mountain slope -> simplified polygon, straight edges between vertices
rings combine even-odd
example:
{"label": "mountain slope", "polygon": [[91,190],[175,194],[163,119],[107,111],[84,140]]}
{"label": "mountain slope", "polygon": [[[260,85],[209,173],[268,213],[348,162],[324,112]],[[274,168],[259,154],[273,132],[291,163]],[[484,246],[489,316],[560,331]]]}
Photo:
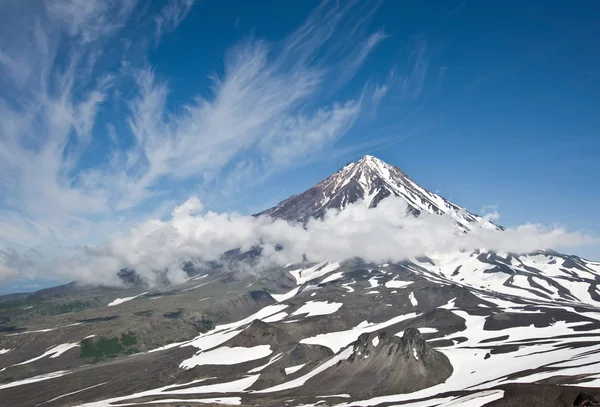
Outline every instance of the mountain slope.
{"label": "mountain slope", "polygon": [[478,223],[493,228],[499,227],[442,197],[421,187],[407,176],[402,170],[370,155],[366,155],[361,160],[348,164],[332,175],[301,194],[295,195],[283,201],[276,206],[262,212],[257,215],[266,215],[292,221],[306,222],[310,217],[321,218],[328,209],[343,209],[350,204],[362,200],[371,208],[376,206],[385,198],[389,196],[403,197],[407,201],[410,211],[416,215],[422,212],[440,215],[444,214],[453,217],[463,229],[469,230],[472,224]]}
{"label": "mountain slope", "polygon": [[[186,267],[189,279],[179,286],[150,290],[134,285],[122,290],[96,289],[78,291],[64,286],[24,299],[20,297],[0,299],[0,351],[0,398],[7,405],[81,406],[164,405],[327,406],[332,407],[405,405],[449,407],[458,405],[529,406],[547,407],[573,405],[581,393],[600,394],[600,263],[550,251],[518,255],[481,249],[428,254],[392,264],[375,264],[359,259],[268,268],[257,274],[247,273],[248,261],[261,257],[260,249],[244,253],[237,249],[224,254],[222,261]],[[352,163],[305,193],[293,197],[262,213],[298,222],[323,215],[327,209],[341,209],[360,198],[371,208],[388,196],[404,197],[412,214],[427,213],[452,216],[465,231],[477,224],[498,227],[417,185],[398,169],[368,155],[358,162]],[[47,315],[50,300],[62,303],[60,315]],[[136,275],[124,270],[124,280]]]}
{"label": "mountain slope", "polygon": [[[496,290],[508,276],[500,272],[492,276],[501,283],[483,289],[456,282],[437,272],[437,259],[415,259],[401,264],[377,265],[355,261],[330,266],[321,274],[315,267],[288,272],[308,278],[285,296],[260,293],[257,311],[239,300],[236,316],[193,338],[95,364],[82,364],[78,342],[93,334],[100,338],[104,331],[99,323],[58,327],[53,330],[0,336],[0,397],[9,405],[88,406],[207,404],[271,406],[388,406],[392,405],[454,406],[475,398],[481,406],[484,400],[499,399],[509,405],[559,406],[570,405],[580,391],[572,391],[562,385],[587,387],[586,392],[598,395],[600,383],[600,307],[570,300],[541,302],[539,298],[519,295],[518,291],[504,293]],[[154,297],[142,296],[119,305],[120,313],[169,306],[181,295]],[[216,281],[194,289],[186,300],[187,312],[199,312],[208,301],[198,301],[217,292]],[[545,397],[548,390],[563,392],[566,404],[552,400],[536,404],[521,401],[520,396]],[[146,315],[149,331],[173,322],[172,316]],[[482,264],[491,257],[482,253],[469,257]],[[233,313],[204,310],[202,314],[227,316]],[[568,259],[554,257],[559,268]],[[510,384],[529,384],[516,391]],[[231,283],[225,283],[222,290],[233,288]],[[468,273],[488,275],[473,269]]]}

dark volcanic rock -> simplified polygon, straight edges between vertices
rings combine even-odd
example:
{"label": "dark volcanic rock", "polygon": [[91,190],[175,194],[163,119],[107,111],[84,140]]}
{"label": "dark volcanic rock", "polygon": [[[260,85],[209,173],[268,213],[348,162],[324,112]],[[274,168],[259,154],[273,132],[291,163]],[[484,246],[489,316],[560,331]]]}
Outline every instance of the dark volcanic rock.
{"label": "dark volcanic rock", "polygon": [[137,286],[142,285],[142,280],[140,276],[133,269],[127,268],[123,268],[117,273],[117,277],[125,284],[129,286]]}
{"label": "dark volcanic rock", "polygon": [[[293,374],[303,375],[303,371],[309,371],[315,368],[321,362],[333,356],[333,352],[328,348],[324,346],[297,343],[290,349],[282,353],[279,358],[272,364],[261,371],[261,375],[256,383],[251,387],[255,390],[258,390],[270,387],[277,384],[281,383],[289,378],[285,372],[285,368],[294,366],[303,365],[302,369]],[[286,346],[292,345],[288,343]]]}
{"label": "dark volcanic rock", "polygon": [[330,349],[324,346],[305,344],[296,344],[291,350],[284,354],[281,360],[284,362],[289,362],[290,365],[305,363],[309,361],[320,361],[325,359],[334,355]]}
{"label": "dark volcanic rock", "polygon": [[269,293],[263,290],[254,290],[249,293],[253,301],[259,302],[272,303],[272,298]]}
{"label": "dark volcanic rock", "polygon": [[600,407],[600,394],[594,395],[589,394],[584,392],[581,392],[576,398],[573,403],[573,406],[581,406]]}
{"label": "dark volcanic rock", "polygon": [[514,383],[497,387],[505,391],[503,397],[486,405],[486,407],[513,407],[517,406],[530,407],[559,407],[584,406],[587,404],[575,404],[590,400],[590,396],[598,394],[598,389],[563,385],[545,384]]}
{"label": "dark volcanic rock", "polygon": [[225,298],[216,302],[210,312],[213,322],[228,321],[232,321],[247,317],[249,313],[251,314],[268,305],[276,304],[276,302],[266,290],[255,290],[232,298]]}
{"label": "dark volcanic rock", "polygon": [[258,320],[254,320],[252,323],[236,336],[226,343],[227,346],[236,347],[250,347],[260,345],[269,345],[273,346],[280,345],[293,341],[293,337],[286,331],[274,325]]}
{"label": "dark volcanic rock", "polygon": [[401,339],[385,331],[378,333],[363,333],[353,345],[352,355],[346,360],[342,360],[334,367],[327,370],[310,381],[311,386],[333,393],[348,393],[355,397],[369,397],[388,394],[407,393],[432,386],[446,380],[451,374],[453,370],[450,362],[446,356],[430,347],[416,328],[408,328]]}

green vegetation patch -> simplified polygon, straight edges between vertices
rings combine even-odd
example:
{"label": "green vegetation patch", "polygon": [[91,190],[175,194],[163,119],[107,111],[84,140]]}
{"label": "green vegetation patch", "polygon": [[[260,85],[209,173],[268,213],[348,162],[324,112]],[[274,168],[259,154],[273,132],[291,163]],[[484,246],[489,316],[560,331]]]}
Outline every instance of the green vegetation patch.
{"label": "green vegetation patch", "polygon": [[134,332],[125,332],[127,333],[122,333],[120,337],[104,337],[84,339],[81,344],[80,358],[93,358],[93,364],[105,358],[112,358],[116,357],[120,354],[132,354],[138,352],[137,348],[132,347],[137,344],[137,338]]}
{"label": "green vegetation patch", "polygon": [[132,332],[128,332],[126,333],[122,333],[121,336],[121,344],[126,347],[132,346],[136,344],[137,344],[137,339],[134,333]]}

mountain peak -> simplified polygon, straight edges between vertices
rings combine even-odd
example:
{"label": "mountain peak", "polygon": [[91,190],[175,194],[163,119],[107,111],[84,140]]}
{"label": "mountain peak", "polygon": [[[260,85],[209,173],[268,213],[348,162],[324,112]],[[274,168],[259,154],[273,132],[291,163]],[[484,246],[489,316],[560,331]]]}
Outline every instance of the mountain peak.
{"label": "mountain peak", "polygon": [[389,196],[396,196],[405,199],[408,204],[409,211],[418,216],[422,212],[441,215],[445,214],[454,218],[462,229],[469,230],[474,223],[481,223],[492,228],[496,226],[469,212],[457,205],[434,193],[420,186],[411,179],[401,170],[371,155],[366,155],[359,160],[348,164],[304,193],[290,197],[277,205],[259,214],[294,221],[305,222],[311,217],[322,218],[328,209],[343,209],[347,206],[361,200],[370,208],[375,207],[384,199]]}
{"label": "mountain peak", "polygon": [[376,157],[371,155],[365,155],[359,160],[348,164],[343,168],[350,167],[354,167],[369,168],[376,171],[379,170],[396,168],[398,171],[399,169]]}
{"label": "mountain peak", "polygon": [[364,156],[356,163],[365,163],[378,161],[384,163],[383,161],[374,156],[368,154]]}
{"label": "mountain peak", "polygon": [[382,160],[372,155],[368,155],[368,154],[364,156],[359,160],[358,159],[357,163],[363,163],[372,164],[374,163],[379,164],[390,165],[388,164]]}

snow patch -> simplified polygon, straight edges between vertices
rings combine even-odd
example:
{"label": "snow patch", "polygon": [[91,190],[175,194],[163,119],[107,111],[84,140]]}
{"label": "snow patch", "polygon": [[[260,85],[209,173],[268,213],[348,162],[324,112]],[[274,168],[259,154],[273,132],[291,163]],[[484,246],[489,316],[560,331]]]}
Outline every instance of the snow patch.
{"label": "snow patch", "polygon": [[75,343],[69,343],[58,345],[48,350],[43,354],[39,356],[17,364],[12,366],[18,366],[28,364],[33,362],[44,358],[48,356],[51,358],[56,358],[58,357],[67,351],[75,347],[79,347],[79,342]]}
{"label": "snow patch", "polygon": [[198,288],[200,288],[212,282],[207,282],[188,288],[183,290],[183,292],[186,292],[194,290]]}
{"label": "snow patch", "polygon": [[177,343],[173,343],[160,347],[149,350],[148,353],[152,353],[169,349],[187,344],[187,342],[179,342]]}
{"label": "snow patch", "polygon": [[438,308],[445,309],[450,309],[448,310],[455,308],[455,304],[456,298],[452,298],[454,299],[449,300],[446,304],[438,307]]}
{"label": "snow patch", "polygon": [[75,391],[61,395],[45,402],[46,403],[50,403],[52,402],[68,396],[82,392],[90,389],[104,385],[108,383],[109,382],[105,382],[94,385]]}
{"label": "snow patch", "polygon": [[297,287],[286,293],[282,294],[270,294],[273,299],[278,302],[282,302],[294,297],[298,292],[300,288],[301,287]]}
{"label": "snow patch", "polygon": [[[142,397],[155,396],[212,393],[228,393],[243,392],[254,384],[258,379],[260,375],[252,375],[241,379],[229,382],[208,385],[180,388],[205,381],[206,379],[201,379],[186,383],[175,384],[155,389],[140,392],[125,396],[116,397],[99,401],[92,402],[79,405],[78,407],[105,407],[119,403],[118,405],[126,405],[118,402],[137,399]],[[240,397],[226,398],[209,400],[224,400],[226,405],[230,399],[234,399],[232,404],[242,404],[236,401]],[[192,400],[185,400],[185,402],[192,402]],[[159,402],[165,402],[163,399]]]}
{"label": "snow patch", "polygon": [[60,377],[72,373],[69,371],[58,371],[47,374],[36,376],[21,380],[15,381],[5,384],[0,384],[0,390],[15,387],[29,384],[51,379]]}
{"label": "snow patch", "polygon": [[217,333],[220,331],[227,330],[236,329],[242,326],[250,323],[257,319],[262,320],[270,316],[279,312],[288,307],[288,305],[282,304],[277,304],[273,305],[270,305],[263,308],[254,314],[250,316],[239,321],[233,322],[228,324],[218,325],[215,328],[213,332]]}
{"label": "snow patch", "polygon": [[[212,404],[235,405],[241,405],[241,397],[224,397],[220,398],[214,398],[192,399],[164,399],[148,401],[141,404],[149,404],[176,403],[176,405],[189,405],[188,403]],[[120,404],[122,406],[131,405],[133,404]],[[135,403],[136,406],[139,403]]]}
{"label": "snow patch", "polygon": [[248,348],[244,347],[234,347],[232,348],[224,346],[213,350],[202,352],[187,359],[182,362],[179,367],[185,369],[190,369],[196,366],[205,365],[233,365],[250,361],[263,358],[270,355],[272,353],[270,345],[259,345],[257,346]]}
{"label": "snow patch", "polygon": [[387,282],[386,281],[385,286],[387,288],[404,288],[412,284],[414,282],[410,281],[391,280]]}
{"label": "snow patch", "polygon": [[14,336],[27,334],[36,333],[44,333],[53,331],[57,329],[58,328],[47,328],[45,329],[41,329],[29,331],[20,332],[16,333],[8,334],[5,336]]}
{"label": "snow patch", "polygon": [[140,296],[147,294],[149,292],[145,292],[135,296],[123,298],[118,298],[113,301],[106,306],[114,306],[122,304],[122,303],[130,301]]}
{"label": "snow patch", "polygon": [[448,403],[440,405],[440,407],[451,407],[455,406],[468,407],[480,407],[492,402],[493,401],[501,399],[504,397],[504,390],[498,390],[490,390],[484,391],[469,395],[457,398]]}
{"label": "snow patch", "polygon": [[190,277],[192,278],[188,278],[188,281],[192,281],[197,280],[204,278],[208,276],[208,274],[205,274],[205,275]]}
{"label": "snow patch", "polygon": [[285,312],[281,312],[276,314],[275,314],[264,319],[263,320],[263,321],[268,323],[281,321],[282,320],[289,315]]}
{"label": "snow patch", "polygon": [[350,287],[351,285],[356,283],[356,281],[354,280],[350,283],[342,284],[342,287],[345,289],[350,293],[356,291],[351,287]]}
{"label": "snow patch", "polygon": [[[421,334],[436,333],[438,332],[438,329],[429,327],[420,327],[418,328],[417,328]],[[401,337],[404,335],[404,331],[399,331],[399,332],[394,335],[400,337]]]}
{"label": "snow patch", "polygon": [[322,281],[321,280],[321,284],[329,283],[340,279],[343,278],[343,272],[337,272],[327,277]]}
{"label": "snow patch", "polygon": [[370,288],[374,288],[379,286],[379,283],[377,278],[375,277],[371,278],[368,281],[370,285]]}
{"label": "snow patch", "polygon": [[255,373],[259,372],[263,370],[270,365],[274,363],[283,357],[283,355],[284,354],[280,353],[270,359],[268,363],[252,369],[247,372],[250,373]]}
{"label": "snow patch", "polygon": [[303,367],[306,365],[304,364],[300,364],[302,365],[298,365],[290,367],[283,369],[285,370],[285,374],[288,375],[292,374],[298,371]]}
{"label": "snow patch", "polygon": [[308,301],[308,302],[291,314],[292,315],[296,315],[307,314],[306,317],[316,316],[321,315],[326,315],[334,313],[340,309],[343,303],[330,303],[326,301]]}

